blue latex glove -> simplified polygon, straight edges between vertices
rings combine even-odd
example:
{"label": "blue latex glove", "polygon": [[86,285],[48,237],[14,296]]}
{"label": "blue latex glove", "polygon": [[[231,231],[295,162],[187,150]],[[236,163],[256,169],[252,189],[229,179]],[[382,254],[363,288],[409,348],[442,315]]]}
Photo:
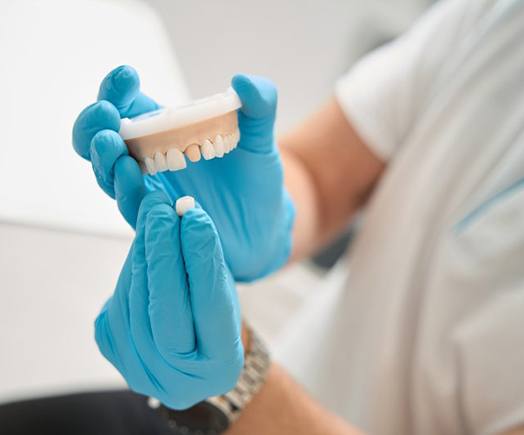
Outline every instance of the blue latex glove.
{"label": "blue latex glove", "polygon": [[104,191],[117,200],[119,208],[128,222],[134,227],[141,199],[148,190],[163,189],[172,199],[186,194],[195,197],[206,210],[215,223],[222,242],[227,263],[237,281],[250,281],[265,276],[285,264],[291,251],[291,232],[294,219],[294,208],[283,182],[283,170],[273,133],[277,100],[277,91],[270,81],[255,76],[236,75],[231,83],[244,105],[239,113],[240,143],[234,151],[222,158],[190,164],[185,170],[143,176],[135,160],[128,156],[127,148],[118,133],[121,117],[132,117],[159,108],[157,104],[140,92],[138,75],[132,67],[122,66],[111,72],[101,84],[98,102],[85,109],[79,116],[73,130],[73,141],[76,151],[85,158],[91,160],[97,180]]}
{"label": "blue latex glove", "polygon": [[146,196],[140,208],[135,239],[119,278],[115,292],[103,308],[95,323],[96,341],[102,353],[119,371],[134,391],[155,397],[167,406],[176,409],[185,409],[208,397],[225,393],[234,387],[243,366],[243,349],[240,336],[241,326],[238,301],[232,277],[225,263],[218,235],[210,217],[199,207],[186,212],[182,218],[178,217],[165,194],[161,192],[153,192]]}

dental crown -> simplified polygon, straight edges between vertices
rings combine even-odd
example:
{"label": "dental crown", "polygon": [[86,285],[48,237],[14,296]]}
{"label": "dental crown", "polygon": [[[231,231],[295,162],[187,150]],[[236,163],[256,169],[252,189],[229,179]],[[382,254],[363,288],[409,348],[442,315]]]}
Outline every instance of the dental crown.
{"label": "dental crown", "polygon": [[131,119],[123,118],[119,132],[127,145],[130,153],[138,162],[143,172],[153,175],[158,172],[180,170],[186,168],[186,161],[184,155],[192,162],[198,162],[202,157],[206,160],[221,158],[236,147],[240,138],[238,123],[237,111],[241,106],[240,99],[233,89],[229,88],[226,92],[195,101],[187,105],[174,108],[163,108]]}

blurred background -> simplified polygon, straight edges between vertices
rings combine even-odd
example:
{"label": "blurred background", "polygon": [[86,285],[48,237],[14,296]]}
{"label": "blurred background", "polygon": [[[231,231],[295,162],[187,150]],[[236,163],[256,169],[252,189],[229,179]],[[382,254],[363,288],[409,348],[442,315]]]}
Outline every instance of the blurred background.
{"label": "blurred background", "polygon": [[[115,204],[98,189],[89,164],[73,153],[70,136],[72,124],[81,109],[95,100],[98,84],[110,69],[124,63],[135,65],[142,77],[143,90],[164,104],[177,104],[224,90],[235,72],[245,72],[268,76],[279,86],[278,131],[288,129],[330,96],[335,82],[361,55],[400,34],[432,2],[428,0],[312,0],[218,1],[148,0],[0,0],[0,123],[2,127],[2,157],[0,161],[0,297],[0,401],[73,390],[109,387],[122,383],[118,375],[98,353],[92,337],[92,323],[103,302],[110,295],[131,240],[131,232],[117,212]],[[240,289],[244,312],[273,346],[306,299],[320,288],[324,276],[342,252],[347,237],[311,261],[288,268],[268,280]]]}

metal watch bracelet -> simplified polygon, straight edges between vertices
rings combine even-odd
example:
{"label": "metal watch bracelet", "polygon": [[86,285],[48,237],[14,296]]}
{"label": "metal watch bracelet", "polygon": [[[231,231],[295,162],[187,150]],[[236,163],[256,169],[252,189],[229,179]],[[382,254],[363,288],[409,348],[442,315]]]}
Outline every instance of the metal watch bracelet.
{"label": "metal watch bracelet", "polygon": [[265,382],[270,363],[270,358],[269,353],[265,345],[255,332],[250,329],[250,348],[245,358],[244,368],[234,389],[223,395],[208,398],[207,401],[221,410],[227,417],[230,423],[234,422],[240,415],[245,407],[258,392]]}
{"label": "metal watch bracelet", "polygon": [[[252,329],[248,329],[249,333],[249,349],[245,356],[244,367],[235,387],[230,391],[222,395],[211,397],[189,409],[185,411],[178,411],[172,410],[160,404],[158,400],[150,398],[149,406],[157,410],[167,421],[174,434],[189,435],[218,435],[226,431],[229,426],[240,416],[243,410],[261,388],[265,382],[271,362],[269,353],[263,342]],[[209,424],[207,428],[205,421],[200,421],[195,425],[187,422],[194,421],[195,417],[206,420]],[[187,418],[189,413],[197,414],[191,418]]]}

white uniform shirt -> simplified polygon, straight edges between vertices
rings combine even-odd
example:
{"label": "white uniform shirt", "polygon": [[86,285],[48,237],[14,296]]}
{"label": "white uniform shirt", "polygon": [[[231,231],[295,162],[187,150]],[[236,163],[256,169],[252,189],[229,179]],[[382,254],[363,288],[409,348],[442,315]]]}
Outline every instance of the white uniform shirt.
{"label": "white uniform shirt", "polygon": [[363,227],[343,268],[350,273],[335,273],[328,288],[320,290],[296,321],[281,346],[279,358],[319,401],[371,434],[462,434],[494,434],[524,422],[524,0],[449,0],[438,3],[403,37],[363,59],[337,86],[336,96],[347,117],[374,152],[390,162],[370,202]]}

